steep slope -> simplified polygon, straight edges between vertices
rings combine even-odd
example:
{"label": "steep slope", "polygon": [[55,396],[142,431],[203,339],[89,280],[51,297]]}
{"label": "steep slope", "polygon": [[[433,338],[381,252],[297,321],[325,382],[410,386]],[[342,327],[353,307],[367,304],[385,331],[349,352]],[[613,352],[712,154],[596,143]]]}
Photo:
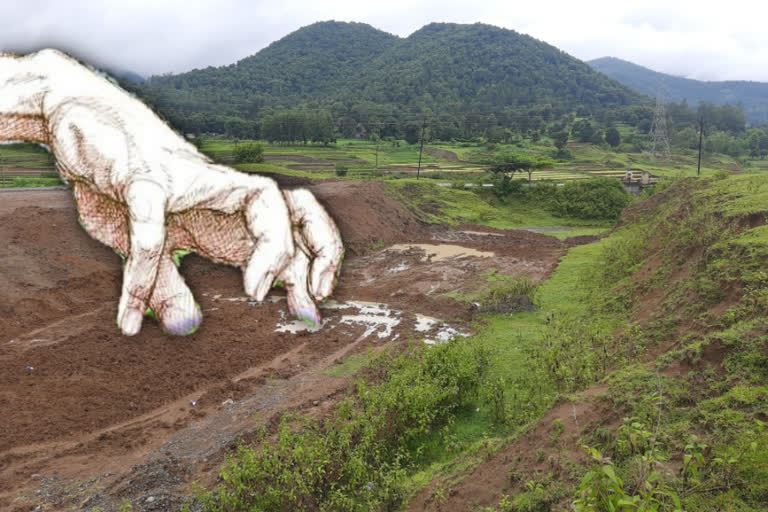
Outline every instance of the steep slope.
{"label": "steep slope", "polygon": [[[514,511],[553,510],[762,511],[768,510],[768,345],[768,276],[764,271],[768,248],[767,178],[758,174],[723,178],[683,179],[626,209],[615,230],[599,242],[571,249],[539,291],[541,331],[523,330],[527,320],[523,315],[512,315],[506,334],[511,344],[517,331],[532,337],[544,356],[524,364],[534,369],[528,379],[545,388],[548,379],[559,379],[561,394],[549,409],[495,450],[481,451],[452,465],[415,496],[408,511]],[[516,402],[514,412],[535,402],[529,396]],[[519,385],[514,396],[524,396]]]}
{"label": "steep slope", "polygon": [[661,82],[663,82],[669,99],[678,102],[686,99],[691,106],[703,102],[718,104],[742,104],[751,124],[756,125],[768,123],[768,83],[747,81],[701,81],[678,77],[662,73],[613,57],[604,57],[587,62],[594,69],[641,93],[654,97]]}

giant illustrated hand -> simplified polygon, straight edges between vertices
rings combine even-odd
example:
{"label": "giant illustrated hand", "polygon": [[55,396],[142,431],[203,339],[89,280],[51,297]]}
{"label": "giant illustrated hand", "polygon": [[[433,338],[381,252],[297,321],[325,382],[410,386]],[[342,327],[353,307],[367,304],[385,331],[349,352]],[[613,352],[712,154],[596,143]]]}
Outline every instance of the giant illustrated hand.
{"label": "giant illustrated hand", "polygon": [[124,256],[123,284],[116,321],[126,336],[138,333],[146,310],[151,308],[164,330],[175,335],[189,333],[198,327],[203,317],[173,260],[174,251],[193,251],[212,260],[242,268],[246,294],[261,301],[278,278],[286,287],[290,311],[309,322],[320,323],[320,316],[315,303],[331,295],[344,251],[336,224],[308,190],[281,191],[270,178],[247,175],[213,163],[172,130],[145,105],[102,76],[56,50],[46,50],[23,57],[0,55],[0,141],[34,141],[47,145],[54,154],[60,174],[72,187],[81,223],[92,236]]}

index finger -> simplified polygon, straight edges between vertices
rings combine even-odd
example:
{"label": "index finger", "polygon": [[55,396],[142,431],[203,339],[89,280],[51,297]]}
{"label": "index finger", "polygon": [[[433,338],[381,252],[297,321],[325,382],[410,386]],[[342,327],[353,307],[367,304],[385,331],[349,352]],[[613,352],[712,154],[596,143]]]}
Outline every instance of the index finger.
{"label": "index finger", "polygon": [[322,300],[331,295],[341,266],[344,250],[340,233],[334,221],[311,192],[305,189],[283,190],[290,213],[295,232],[299,235],[295,241],[311,256],[312,260],[309,282],[311,292],[316,300]]}

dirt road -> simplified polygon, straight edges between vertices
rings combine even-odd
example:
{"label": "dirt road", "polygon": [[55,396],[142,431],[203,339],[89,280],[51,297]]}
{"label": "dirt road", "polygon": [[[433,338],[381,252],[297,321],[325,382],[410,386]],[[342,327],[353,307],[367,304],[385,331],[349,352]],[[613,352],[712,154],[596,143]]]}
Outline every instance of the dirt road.
{"label": "dirt road", "polygon": [[[194,336],[166,337],[149,318],[138,337],[122,337],[114,323],[121,282],[121,260],[114,252],[92,239],[80,228],[69,190],[0,192],[0,509],[26,511],[43,504],[42,510],[116,509],[125,499],[133,503],[135,510],[176,510],[190,492],[189,482],[213,483],[224,453],[241,437],[292,409],[325,411],[346,388],[348,378],[331,376],[323,372],[348,355],[418,336],[433,339],[444,327],[440,322],[424,323],[417,314],[450,321],[451,327],[467,331],[472,306],[446,297],[447,292],[473,292],[484,284],[480,275],[493,269],[542,279],[552,271],[567,245],[549,236],[522,231],[502,231],[479,227],[450,228],[424,225],[384,192],[380,183],[339,182],[310,186],[338,222],[348,250],[335,300],[323,307],[324,326],[313,333],[290,319],[280,290],[274,290],[269,300],[259,305],[243,296],[240,271],[192,256],[183,259],[182,272],[204,311],[204,324]],[[434,248],[408,248],[408,242],[453,247],[453,256],[443,257]],[[394,243],[407,243],[399,250],[387,250]],[[473,257],[462,253],[461,248],[478,251]]]}

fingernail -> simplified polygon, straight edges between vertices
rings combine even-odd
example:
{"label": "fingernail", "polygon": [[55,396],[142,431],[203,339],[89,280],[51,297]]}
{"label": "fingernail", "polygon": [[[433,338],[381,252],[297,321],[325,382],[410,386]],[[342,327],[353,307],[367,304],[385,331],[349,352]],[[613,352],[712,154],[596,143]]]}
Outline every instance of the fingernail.
{"label": "fingernail", "polygon": [[192,314],[182,315],[184,314],[169,315],[173,318],[163,323],[162,328],[166,333],[175,336],[187,336],[194,333],[203,321],[203,314],[200,310],[199,306],[195,305],[195,312]]}
{"label": "fingernail", "polygon": [[135,335],[140,331],[143,315],[140,311],[134,310],[127,310],[124,314],[121,323],[121,329],[124,335],[129,336]]}
{"label": "fingernail", "polygon": [[196,314],[198,315],[182,318],[168,323],[161,326],[166,333],[173,335],[183,336],[192,334],[196,332],[202,321],[202,314]]}
{"label": "fingernail", "polygon": [[306,323],[312,327],[316,327],[320,326],[321,322],[321,317],[319,311],[315,307],[311,308],[307,308],[301,309],[297,315],[298,318]]}
{"label": "fingernail", "polygon": [[255,297],[257,301],[262,301],[266,295],[269,291],[275,278],[275,274],[272,272],[268,272],[264,277],[260,283],[256,290]]}
{"label": "fingernail", "polygon": [[335,275],[332,273],[325,273],[321,278],[319,283],[315,290],[314,296],[317,300],[321,300],[326,298],[332,294],[333,288],[335,280]]}

